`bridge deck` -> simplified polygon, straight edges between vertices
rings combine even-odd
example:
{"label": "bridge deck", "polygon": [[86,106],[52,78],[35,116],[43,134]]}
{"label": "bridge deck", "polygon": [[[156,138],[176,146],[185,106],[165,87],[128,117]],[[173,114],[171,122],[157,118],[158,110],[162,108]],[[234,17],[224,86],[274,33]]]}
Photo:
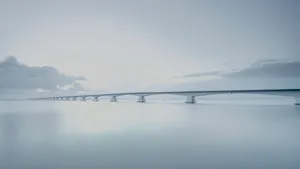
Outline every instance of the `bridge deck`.
{"label": "bridge deck", "polygon": [[37,99],[58,98],[68,98],[87,97],[91,97],[112,96],[119,96],[128,95],[141,96],[158,95],[171,94],[171,95],[192,96],[201,96],[217,94],[259,94],[274,95],[285,96],[300,97],[300,89],[261,89],[259,90],[222,90],[192,91],[172,91],[152,92],[129,92],[113,93],[93,94],[78,95],[60,96],[50,97],[38,98],[34,98]]}

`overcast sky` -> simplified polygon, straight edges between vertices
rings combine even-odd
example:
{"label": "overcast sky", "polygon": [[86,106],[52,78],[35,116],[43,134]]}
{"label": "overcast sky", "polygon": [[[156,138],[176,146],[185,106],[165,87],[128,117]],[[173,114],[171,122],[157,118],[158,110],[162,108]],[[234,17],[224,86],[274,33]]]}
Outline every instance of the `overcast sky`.
{"label": "overcast sky", "polygon": [[118,0],[93,0],[0,0],[0,61],[9,56],[15,56],[18,61],[32,67],[43,66],[51,66],[60,72],[73,77],[84,76],[87,80],[82,83],[84,87],[105,89],[136,88],[151,86],[157,84],[172,84],[192,78],[173,78],[191,75],[214,74],[235,69],[247,69],[254,63],[267,59],[296,61],[300,59],[300,20],[300,0],[251,0],[247,1],[239,0],[202,1],[198,0]]}

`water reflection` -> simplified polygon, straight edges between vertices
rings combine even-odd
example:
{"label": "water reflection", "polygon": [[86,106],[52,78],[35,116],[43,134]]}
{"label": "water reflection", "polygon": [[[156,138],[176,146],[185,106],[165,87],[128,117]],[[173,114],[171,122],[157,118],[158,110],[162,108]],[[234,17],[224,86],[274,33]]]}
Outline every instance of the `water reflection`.
{"label": "water reflection", "polygon": [[298,107],[289,105],[281,106],[274,105],[270,106],[202,104],[195,105],[158,103],[140,104],[132,102],[109,103],[105,101],[101,102],[54,102],[56,104],[39,102],[26,103],[12,103],[4,109],[0,109],[0,168],[28,168],[32,169],[55,168],[70,169],[93,168],[110,168],[114,169],[131,168],[160,168],[164,169],[179,168],[265,168],[299,168],[300,164],[298,158],[300,154],[300,137],[299,133],[300,125],[300,115]]}
{"label": "water reflection", "polygon": [[173,107],[169,107],[168,109],[164,106],[157,104],[148,104],[148,107],[154,108],[156,111],[151,111],[151,113],[148,113],[149,110],[145,112],[145,105],[141,104],[131,103],[107,103],[106,101],[100,102],[93,103],[95,102],[85,103],[72,102],[65,104],[63,103],[58,105],[59,109],[66,110],[68,111],[64,111],[65,132],[69,134],[74,133],[94,134],[101,133],[114,132],[118,132],[126,130],[159,130],[163,127],[166,127],[179,122],[186,118],[186,115],[181,113],[181,106]]}
{"label": "water reflection", "polygon": [[20,144],[22,144],[27,141],[45,141],[56,138],[62,132],[63,128],[62,122],[63,122],[62,116],[56,112],[50,112],[44,111],[46,112],[16,112],[6,113],[0,114],[0,138],[2,142],[3,142],[5,146],[14,146]]}

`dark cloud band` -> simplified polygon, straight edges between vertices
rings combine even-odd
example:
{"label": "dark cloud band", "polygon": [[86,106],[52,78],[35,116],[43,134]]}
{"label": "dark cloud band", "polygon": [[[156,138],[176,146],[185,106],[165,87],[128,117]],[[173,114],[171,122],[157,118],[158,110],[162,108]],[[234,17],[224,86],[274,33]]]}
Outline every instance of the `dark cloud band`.
{"label": "dark cloud band", "polygon": [[228,73],[220,72],[222,71],[217,71],[198,73],[181,76],[181,78],[201,77],[210,76],[220,76],[230,78],[237,78],[258,77],[278,77],[282,78],[286,77],[288,78],[292,77],[292,78],[296,77],[299,78],[300,76],[300,62],[297,61],[281,62],[277,60],[273,59],[268,59],[270,60],[264,60],[254,63],[251,67],[243,69],[237,70]]}
{"label": "dark cloud band", "polygon": [[78,89],[82,89],[82,86],[75,81],[80,80],[87,80],[83,77],[75,77],[62,74],[58,72],[55,68],[47,66],[39,67],[32,67],[19,63],[15,57],[11,56],[6,59],[0,63],[0,90],[32,90],[37,89],[52,90],[56,90],[61,87],[72,84],[78,88]]}

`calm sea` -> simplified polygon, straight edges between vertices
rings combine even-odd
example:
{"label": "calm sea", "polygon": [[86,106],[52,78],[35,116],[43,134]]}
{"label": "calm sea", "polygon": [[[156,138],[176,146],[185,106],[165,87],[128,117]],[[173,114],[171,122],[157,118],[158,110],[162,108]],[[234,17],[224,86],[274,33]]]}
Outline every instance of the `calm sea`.
{"label": "calm sea", "polygon": [[40,101],[0,102],[0,169],[7,169],[136,169],[236,169],[274,169],[278,168],[287,169],[300,169],[300,106],[294,106],[292,100],[286,99],[259,99],[255,98],[245,99],[211,99],[198,99],[198,104],[192,105],[184,104],[182,100],[149,100],[145,104],[137,103],[133,100],[121,100],[117,103],[113,103],[103,100],[96,102],[89,101],[85,102],[50,101],[46,102]]}

